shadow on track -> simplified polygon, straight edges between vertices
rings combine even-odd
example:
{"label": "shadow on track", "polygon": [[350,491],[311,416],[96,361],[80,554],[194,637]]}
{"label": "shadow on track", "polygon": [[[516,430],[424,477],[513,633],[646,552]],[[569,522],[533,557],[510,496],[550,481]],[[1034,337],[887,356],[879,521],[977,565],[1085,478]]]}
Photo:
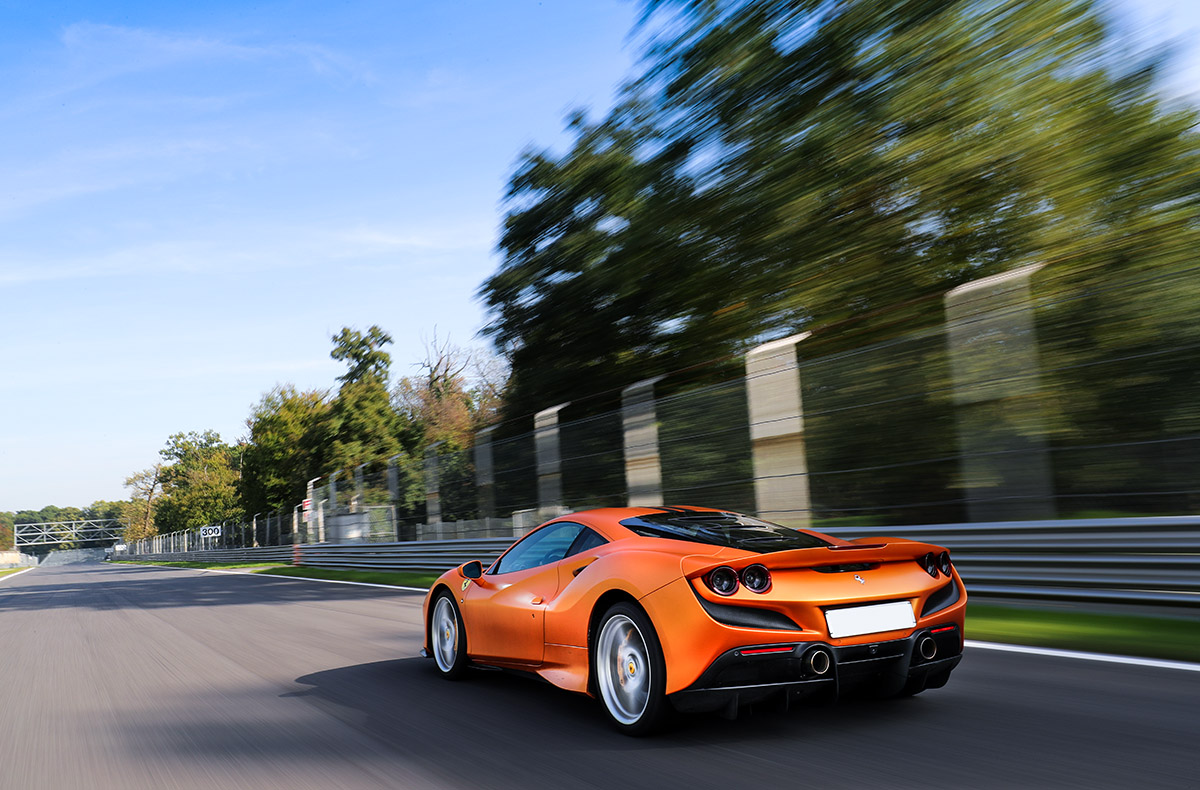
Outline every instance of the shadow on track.
{"label": "shadow on track", "polygon": [[713,758],[748,743],[794,759],[828,761],[828,735],[836,732],[838,742],[860,742],[878,733],[903,731],[929,717],[945,717],[947,708],[914,700],[887,702],[851,702],[832,707],[796,707],[789,711],[748,711],[736,722],[709,715],[680,716],[671,730],[652,738],[630,739],[609,728],[595,700],[516,674],[477,670],[458,683],[441,679],[428,659],[411,658],[332,669],[296,678],[307,689],[285,695],[300,698],[386,742],[428,767],[453,765],[454,779],[476,786],[605,786],[651,784],[661,787],[664,776],[678,775],[713,787],[712,769],[736,782],[740,771]]}

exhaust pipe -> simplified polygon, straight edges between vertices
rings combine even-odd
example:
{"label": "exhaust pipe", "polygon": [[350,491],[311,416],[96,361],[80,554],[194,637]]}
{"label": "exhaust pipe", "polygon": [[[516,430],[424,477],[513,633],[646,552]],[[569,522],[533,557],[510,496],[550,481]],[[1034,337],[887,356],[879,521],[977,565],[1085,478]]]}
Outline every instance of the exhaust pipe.
{"label": "exhaust pipe", "polygon": [[918,650],[922,658],[927,661],[932,660],[937,654],[937,645],[930,635],[926,635],[919,640],[918,645]]}
{"label": "exhaust pipe", "polygon": [[805,667],[810,674],[817,676],[823,676],[827,674],[832,666],[832,660],[829,651],[822,648],[814,648],[808,652],[805,658]]}

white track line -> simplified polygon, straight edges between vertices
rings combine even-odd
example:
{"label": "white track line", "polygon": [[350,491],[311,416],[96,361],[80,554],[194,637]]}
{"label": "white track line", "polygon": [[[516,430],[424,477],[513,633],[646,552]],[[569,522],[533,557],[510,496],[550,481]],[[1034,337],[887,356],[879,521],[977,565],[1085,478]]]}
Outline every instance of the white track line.
{"label": "white track line", "polygon": [[35,568],[31,567],[11,574],[8,574],[4,576],[0,576],[0,584],[6,580],[14,578],[34,569]]}
{"label": "white track line", "polygon": [[1200,664],[1187,662],[1088,652],[979,641],[965,640],[965,646],[972,648],[1038,655],[1100,662],[1200,672]]}

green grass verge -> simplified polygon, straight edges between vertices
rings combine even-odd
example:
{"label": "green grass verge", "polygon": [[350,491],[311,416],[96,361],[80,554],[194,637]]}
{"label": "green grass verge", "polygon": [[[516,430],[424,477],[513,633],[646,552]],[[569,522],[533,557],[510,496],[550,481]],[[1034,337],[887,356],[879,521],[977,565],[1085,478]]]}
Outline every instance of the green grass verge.
{"label": "green grass verge", "polygon": [[361,582],[410,587],[428,588],[440,574],[432,573],[371,571],[332,569],[303,566],[285,566],[265,569],[256,573],[271,575],[329,580]]}
{"label": "green grass verge", "polygon": [[29,568],[17,567],[19,568],[5,569],[0,569],[0,577],[11,574],[19,572],[23,570],[27,570]]}
{"label": "green grass verge", "polygon": [[1200,662],[1200,624],[1195,620],[1096,613],[1088,611],[1066,611],[969,603],[966,622],[966,635],[969,639]]}
{"label": "green grass verge", "polygon": [[285,567],[284,563],[266,563],[262,562],[246,563],[213,563],[189,561],[112,561],[118,564],[147,565],[153,566],[198,569],[224,569]]}
{"label": "green grass verge", "polygon": [[292,577],[342,581],[352,581],[399,586],[428,588],[440,574],[432,573],[344,570],[291,565],[283,563],[225,563],[186,561],[114,561],[123,564],[196,569],[245,569],[255,573]]}

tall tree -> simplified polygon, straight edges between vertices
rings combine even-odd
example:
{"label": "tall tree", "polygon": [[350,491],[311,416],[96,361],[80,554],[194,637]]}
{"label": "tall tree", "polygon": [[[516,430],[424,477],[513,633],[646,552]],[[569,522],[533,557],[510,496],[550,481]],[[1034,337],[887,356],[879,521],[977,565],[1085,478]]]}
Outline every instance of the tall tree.
{"label": "tall tree", "polygon": [[455,346],[449,340],[439,341],[436,335],[425,345],[425,359],[418,364],[420,374],[401,378],[393,393],[395,409],[414,429],[414,441],[409,447],[407,462],[401,465],[404,481],[404,504],[410,517],[419,514],[424,505],[424,453],[435,445],[439,460],[439,485],[443,519],[451,520],[475,518],[477,506],[474,464],[470,452],[477,431],[496,419],[507,370],[500,360]]}
{"label": "tall tree", "polygon": [[165,463],[161,471],[163,493],[154,511],[155,528],[159,534],[192,529],[233,519],[240,519],[244,513],[238,502],[237,486],[240,463],[240,449],[223,443],[215,431],[174,433],[160,453]]}
{"label": "tall tree", "polygon": [[328,450],[329,436],[330,398],[325,391],[301,392],[291,385],[278,386],[264,395],[247,420],[249,435],[243,456],[242,473],[239,487],[246,512],[266,512],[289,508],[305,496],[305,482],[323,472],[323,455]]}
{"label": "tall tree", "polygon": [[330,357],[347,363],[348,370],[338,378],[342,383],[330,407],[329,418],[330,445],[324,469],[329,472],[362,464],[382,461],[402,450],[402,440],[406,438],[407,427],[392,408],[388,389],[391,357],[383,348],[392,343],[391,336],[376,326],[371,326],[365,335],[348,327],[332,338],[334,346]]}
{"label": "tall tree", "polygon": [[125,539],[130,542],[143,539],[157,534],[155,527],[155,512],[162,494],[163,482],[163,463],[157,463],[152,466],[128,477],[123,485],[131,491],[130,507],[127,516],[128,522],[125,532]]}
{"label": "tall tree", "polygon": [[802,330],[827,330],[815,345],[834,350],[940,319],[928,305],[957,284],[1034,261],[1081,267],[1121,267],[1139,247],[1178,244],[1197,202],[1195,115],[1165,108],[1153,94],[1155,63],[1123,64],[1112,56],[1114,38],[1090,0],[958,1],[909,0],[777,3],[772,0],[648,0],[653,36],[643,73],[621,105],[599,124],[572,118],[573,145],[563,157],[533,152],[522,158],[510,182],[500,269],[480,290],[494,320],[485,331],[513,357],[514,401],[523,410],[738,351],[747,343]]}

